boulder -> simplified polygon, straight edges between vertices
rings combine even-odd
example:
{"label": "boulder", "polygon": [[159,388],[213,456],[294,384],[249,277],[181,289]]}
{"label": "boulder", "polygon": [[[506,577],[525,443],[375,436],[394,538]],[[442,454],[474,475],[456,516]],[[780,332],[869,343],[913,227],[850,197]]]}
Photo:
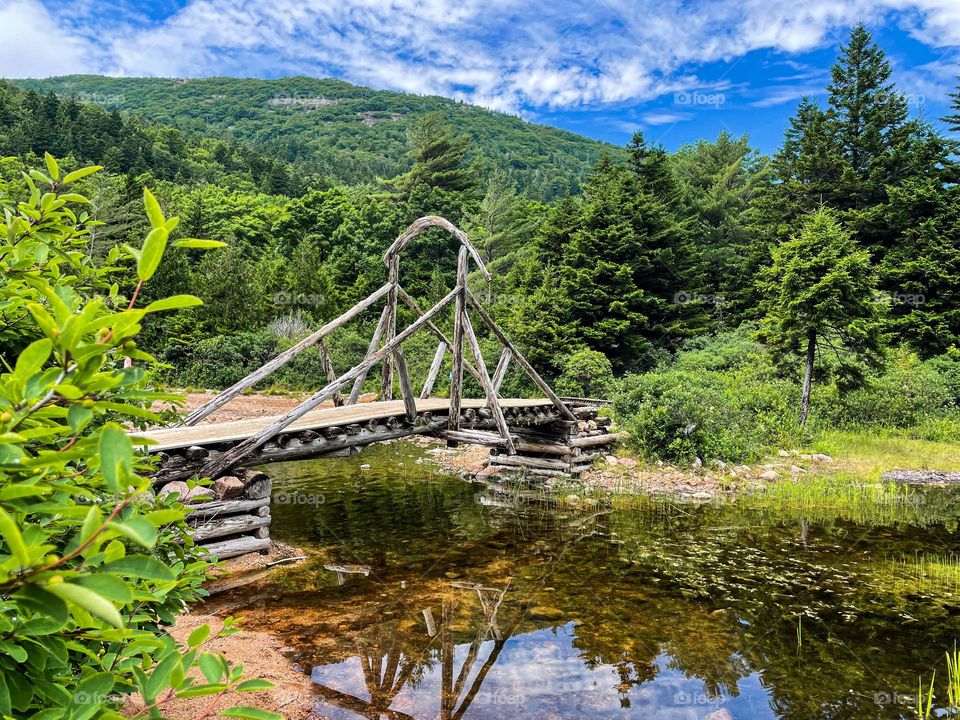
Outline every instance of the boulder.
{"label": "boulder", "polygon": [[216,498],[222,500],[239,498],[243,496],[245,489],[244,483],[238,477],[232,476],[224,476],[215,481],[213,487],[213,491]]}
{"label": "boulder", "polygon": [[186,482],[180,481],[173,481],[163,485],[158,494],[160,496],[164,496],[174,492],[178,493],[181,500],[184,499],[190,490]]}
{"label": "boulder", "polygon": [[214,491],[210,487],[200,486],[195,486],[189,490],[183,498],[184,500],[189,502],[191,501],[214,500]]}
{"label": "boulder", "polygon": [[833,461],[832,457],[828,455],[820,453],[821,454],[815,454],[811,456],[811,460],[815,462],[826,463],[832,463]]}
{"label": "boulder", "polygon": [[778,476],[775,470],[769,470],[761,474],[761,479],[768,481],[774,481],[778,479]]}

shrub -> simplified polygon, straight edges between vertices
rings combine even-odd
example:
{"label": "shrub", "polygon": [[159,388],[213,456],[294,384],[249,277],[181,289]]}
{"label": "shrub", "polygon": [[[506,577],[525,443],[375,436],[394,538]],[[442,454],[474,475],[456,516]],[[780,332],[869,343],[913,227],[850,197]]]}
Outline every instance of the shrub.
{"label": "shrub", "polygon": [[562,373],[556,383],[556,391],[562,395],[581,397],[587,397],[606,398],[614,384],[614,379],[612,366],[609,360],[603,353],[588,349],[582,349],[567,357],[564,363]]}
{"label": "shrub", "polygon": [[[242,669],[200,649],[211,631],[206,627],[195,630],[183,650],[163,628],[197,595],[209,564],[195,556],[177,497],[155,498],[144,473],[150,469],[123,426],[157,420],[147,408],[156,399],[176,399],[144,389],[142,369],[124,366],[124,357],[148,363],[153,359],[137,348],[135,338],[146,314],[196,305],[196,297],[172,296],[137,309],[136,302],[143,283],[152,277],[178,220],[165,218],[150,192],[144,193],[151,229],[140,249],[127,248],[136,262],[136,288],[128,301],[109,278],[124,269],[116,249],[99,268],[82,251],[89,228],[87,217],[72,210],[87,200],[65,189],[97,167],[75,171],[62,178],[56,161],[47,155],[48,176],[34,170],[25,178],[30,196],[21,203],[3,201],[7,229],[0,244],[0,273],[7,281],[0,289],[0,307],[6,318],[15,318],[16,331],[1,338],[7,372],[0,376],[0,709],[2,717],[80,720],[123,717],[117,712],[123,695],[138,692],[145,706],[140,716],[161,717],[163,704],[174,696],[209,695],[231,690],[263,689],[263,681],[241,681]],[[249,709],[234,708],[235,717],[278,717]],[[212,246],[202,241],[180,240],[170,244],[198,248]],[[186,677],[199,664],[203,680]]]}

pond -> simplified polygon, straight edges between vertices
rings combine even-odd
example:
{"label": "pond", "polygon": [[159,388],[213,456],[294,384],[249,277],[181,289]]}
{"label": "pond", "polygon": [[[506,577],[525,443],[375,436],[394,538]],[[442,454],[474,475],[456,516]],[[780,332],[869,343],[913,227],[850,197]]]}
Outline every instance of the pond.
{"label": "pond", "polygon": [[[960,498],[946,490],[910,493],[899,512],[819,508],[808,502],[803,510],[755,499],[698,505],[645,498],[606,506],[584,501],[574,505],[506,487],[470,483],[432,470],[417,445],[373,446],[357,457],[281,464],[267,468],[274,480],[273,536],[307,550],[308,562],[276,572],[266,581],[210,600],[244,617],[246,626],[269,630],[284,640],[298,666],[313,679],[320,715],[332,718],[503,719],[630,718],[741,720],[836,718],[913,718],[919,678],[945,677],[944,654],[960,636],[960,578],[957,524]],[[946,702],[946,686],[937,682],[937,700]]]}

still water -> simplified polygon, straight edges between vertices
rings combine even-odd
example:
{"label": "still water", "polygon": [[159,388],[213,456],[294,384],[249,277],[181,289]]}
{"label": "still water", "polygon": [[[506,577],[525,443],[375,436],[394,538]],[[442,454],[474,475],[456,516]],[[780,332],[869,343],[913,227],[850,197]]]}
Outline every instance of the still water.
{"label": "still water", "polygon": [[[795,510],[754,502],[696,505],[645,500],[604,507],[586,502],[573,506],[431,472],[419,448],[402,443],[368,448],[360,457],[281,464],[267,468],[274,480],[273,536],[307,550],[309,562],[274,573],[269,580],[212,600],[246,617],[245,625],[275,632],[291,649],[293,659],[314,681],[320,715],[331,718],[504,719],[655,718],[667,720],[744,720],[834,718],[913,718],[918,679],[945,676],[944,653],[960,636],[960,574],[952,557],[960,551],[956,524],[960,503],[948,490],[918,493],[898,511]],[[946,688],[938,683],[936,696],[946,702]]]}

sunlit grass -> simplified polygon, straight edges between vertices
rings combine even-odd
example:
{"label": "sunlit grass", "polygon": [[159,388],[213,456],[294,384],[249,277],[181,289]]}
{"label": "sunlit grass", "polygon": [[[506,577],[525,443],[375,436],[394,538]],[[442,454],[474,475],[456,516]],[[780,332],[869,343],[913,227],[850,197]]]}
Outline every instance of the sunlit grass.
{"label": "sunlit grass", "polygon": [[[956,443],[938,442],[914,439],[891,433],[880,434],[828,431],[819,436],[810,446],[813,451],[829,455],[846,471],[861,479],[878,479],[883,472],[898,469],[960,471],[960,447]],[[822,466],[817,470],[829,472],[829,466]]]}

